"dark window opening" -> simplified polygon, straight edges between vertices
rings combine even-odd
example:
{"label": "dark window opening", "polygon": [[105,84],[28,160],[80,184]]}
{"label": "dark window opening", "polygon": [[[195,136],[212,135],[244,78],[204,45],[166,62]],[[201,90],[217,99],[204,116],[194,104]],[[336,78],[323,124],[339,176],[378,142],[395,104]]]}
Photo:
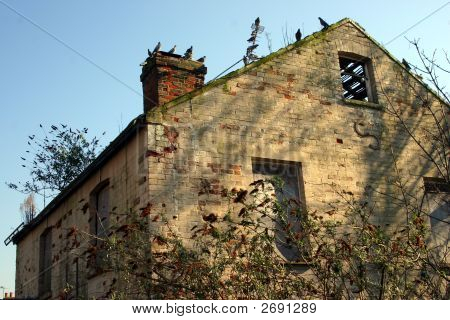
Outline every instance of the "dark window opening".
{"label": "dark window opening", "polygon": [[96,187],[91,194],[90,199],[90,231],[93,236],[91,244],[95,249],[92,254],[88,257],[89,261],[89,264],[92,268],[89,275],[93,276],[102,271],[102,267],[104,264],[106,253],[104,246],[104,239],[108,238],[110,217],[109,180],[105,180]]}
{"label": "dark window opening", "polygon": [[[277,199],[286,209],[286,222],[290,227],[290,234],[299,233],[301,228],[300,216],[295,211],[299,209],[304,213],[305,205],[305,200],[304,191],[301,168],[301,164],[297,162],[274,160],[256,158],[253,159],[252,168],[255,180],[263,179],[270,180],[276,177],[282,181],[282,193],[278,191],[274,193]],[[282,256],[288,261],[300,261],[300,254],[297,246],[293,245],[288,233],[279,221],[276,226],[275,245]],[[289,199],[295,200],[301,206],[290,204]]]}
{"label": "dark window opening", "polygon": [[65,268],[65,290],[67,294],[66,295],[65,299],[79,299],[79,262],[78,258],[74,258],[73,261],[70,261],[66,263]]}
{"label": "dark window opening", "polygon": [[430,242],[432,243],[433,251],[432,249],[433,255],[436,254],[435,261],[445,261],[448,250],[449,235],[450,213],[450,185],[447,179],[432,177],[423,177],[425,193],[424,198],[425,211],[428,211],[430,232]]}
{"label": "dark window opening", "polygon": [[107,232],[109,225],[109,190],[107,186],[106,186],[97,192],[95,202],[95,209],[97,214],[97,218],[95,220],[95,235],[99,238],[104,238],[107,236]]}
{"label": "dark window opening", "polygon": [[369,67],[369,60],[362,58],[351,58],[340,55],[339,59],[341,80],[343,89],[343,97],[346,99],[357,100],[362,101],[375,102],[374,92],[373,92]]}
{"label": "dark window opening", "polygon": [[51,288],[52,266],[52,235],[51,228],[47,228],[40,237],[39,246],[39,270],[38,291],[39,297],[44,299],[51,297]]}

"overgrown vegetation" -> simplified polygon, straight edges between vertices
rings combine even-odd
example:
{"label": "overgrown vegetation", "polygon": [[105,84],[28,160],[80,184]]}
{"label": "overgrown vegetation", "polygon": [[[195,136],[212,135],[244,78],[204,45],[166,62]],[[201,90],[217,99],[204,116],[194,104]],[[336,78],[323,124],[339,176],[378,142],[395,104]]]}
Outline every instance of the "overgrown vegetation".
{"label": "overgrown vegetation", "polygon": [[99,139],[94,136],[90,141],[87,137],[88,131],[87,127],[81,130],[71,128],[63,124],[51,126],[50,130],[47,130],[40,124],[42,135],[32,135],[28,137],[28,149],[25,157],[21,157],[22,162],[22,166],[30,171],[30,179],[24,182],[12,183],[6,183],[10,188],[26,194],[37,194],[44,197],[44,203],[46,198],[51,198],[61,191],[75,179],[96,157],[100,148]]}
{"label": "overgrown vegetation", "polygon": [[[204,223],[193,226],[189,241],[177,232],[168,218],[148,207],[137,214],[129,216],[127,223],[120,226],[105,242],[108,252],[107,263],[117,279],[113,283],[110,298],[181,299],[399,299],[443,299],[449,297],[446,287],[449,279],[448,270],[443,266],[448,253],[437,255],[434,248],[427,242],[428,231],[424,218],[418,215],[414,216],[407,225],[390,233],[371,222],[375,213],[368,203],[359,201],[349,192],[339,191],[342,201],[336,208],[325,213],[305,212],[302,205],[293,199],[276,200],[273,192],[282,193],[282,185],[276,180],[260,180],[253,183],[248,190],[224,190],[222,195],[229,200],[229,209],[222,217],[212,214],[203,217]],[[297,258],[288,262],[280,253],[275,243],[279,243],[298,253]],[[149,224],[160,220],[160,232],[150,231]],[[291,223],[294,217],[300,224],[300,228]]]}

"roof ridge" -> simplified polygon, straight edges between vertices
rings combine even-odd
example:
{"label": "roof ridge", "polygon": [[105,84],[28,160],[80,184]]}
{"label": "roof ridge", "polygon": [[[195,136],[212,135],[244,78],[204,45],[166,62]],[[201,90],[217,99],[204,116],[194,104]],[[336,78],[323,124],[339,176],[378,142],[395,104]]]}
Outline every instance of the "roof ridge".
{"label": "roof ridge", "polygon": [[332,24],[328,28],[317,31],[307,36],[306,37],[287,46],[279,49],[262,58],[247,65],[230,72],[219,78],[211,81],[202,87],[178,97],[170,101],[147,112],[147,119],[155,115],[158,111],[163,112],[169,108],[177,105],[188,100],[224,83],[233,78],[257,67],[285,53],[317,39],[326,33],[339,27],[346,22],[352,22],[356,27],[364,32],[364,29],[355,22],[349,18],[344,18]]}

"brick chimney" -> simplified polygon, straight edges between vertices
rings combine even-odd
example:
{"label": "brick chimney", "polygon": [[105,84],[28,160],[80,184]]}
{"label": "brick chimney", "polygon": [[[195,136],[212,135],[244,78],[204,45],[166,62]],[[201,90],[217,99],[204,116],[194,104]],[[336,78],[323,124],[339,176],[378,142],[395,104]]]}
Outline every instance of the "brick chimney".
{"label": "brick chimney", "polygon": [[202,62],[186,59],[179,55],[160,51],[157,51],[143,63],[142,72],[140,78],[143,86],[144,104],[144,113],[157,106],[162,105],[178,97],[203,86],[205,76],[207,69]]}

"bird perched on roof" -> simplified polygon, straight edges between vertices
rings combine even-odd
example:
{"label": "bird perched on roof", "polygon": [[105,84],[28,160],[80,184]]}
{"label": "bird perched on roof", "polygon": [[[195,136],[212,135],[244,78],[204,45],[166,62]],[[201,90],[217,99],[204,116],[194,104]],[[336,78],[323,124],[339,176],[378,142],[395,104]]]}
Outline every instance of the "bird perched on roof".
{"label": "bird perched on roof", "polygon": [[191,46],[191,47],[187,49],[183,57],[184,59],[188,60],[192,59],[193,51],[193,46]]}
{"label": "bird perched on roof", "polygon": [[260,44],[255,44],[248,47],[249,50],[253,50],[257,48],[259,45]]}
{"label": "bird perched on roof", "polygon": [[176,45],[175,44],[172,48],[172,49],[169,50],[168,53],[173,54],[174,54],[176,49]]}
{"label": "bird perched on roof", "polygon": [[322,24],[323,29],[327,29],[329,26],[329,24],[324,20],[320,17],[317,18],[319,19],[321,26]]}
{"label": "bird perched on roof", "polygon": [[202,57],[197,60],[199,62],[203,62],[201,63],[205,62],[206,56],[204,56]]}
{"label": "bird perched on roof", "polygon": [[243,56],[242,62],[243,60],[245,67],[248,63],[248,59],[247,56]]}
{"label": "bird perched on roof", "polygon": [[258,16],[255,20],[254,25],[256,27],[258,27],[260,24],[260,19]]}
{"label": "bird perched on roof", "polygon": [[143,67],[148,64],[148,62],[154,55],[156,53],[160,50],[161,46],[161,43],[159,41],[152,52],[148,49],[147,48],[148,56],[148,57],[144,62],[140,63],[140,66]]}
{"label": "bird perched on roof", "polygon": [[299,28],[295,34],[296,41],[300,41],[302,37],[302,33],[301,32]]}
{"label": "bird perched on roof", "polygon": [[247,49],[247,51],[248,53],[256,49],[259,45],[260,44],[256,44],[249,46]]}
{"label": "bird perched on roof", "polygon": [[153,51],[151,54],[151,55],[149,53],[149,57],[150,56],[153,55],[159,51],[161,47],[161,43],[159,42],[158,42]]}
{"label": "bird perched on roof", "polygon": [[252,35],[247,41],[251,43],[255,41],[256,39],[256,35]]}
{"label": "bird perched on roof", "polygon": [[404,59],[402,59],[402,63],[408,71],[411,70],[411,67],[408,62]]}

